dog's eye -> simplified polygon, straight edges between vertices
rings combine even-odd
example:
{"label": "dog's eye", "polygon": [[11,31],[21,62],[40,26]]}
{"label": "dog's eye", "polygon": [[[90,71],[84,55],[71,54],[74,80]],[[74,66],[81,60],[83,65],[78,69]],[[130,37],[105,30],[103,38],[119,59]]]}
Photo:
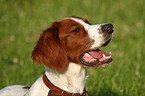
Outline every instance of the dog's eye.
{"label": "dog's eye", "polygon": [[78,32],[82,29],[80,27],[78,27],[76,28],[71,32]]}

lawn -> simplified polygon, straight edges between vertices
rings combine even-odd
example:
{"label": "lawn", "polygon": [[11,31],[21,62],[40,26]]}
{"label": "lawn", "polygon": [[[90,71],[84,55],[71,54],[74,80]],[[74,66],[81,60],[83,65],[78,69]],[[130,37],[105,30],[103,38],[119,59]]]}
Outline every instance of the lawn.
{"label": "lawn", "polygon": [[39,36],[42,32],[44,30],[49,27],[51,23],[57,20],[71,16],[78,16],[86,18],[93,24],[106,23],[106,22],[114,24],[115,33],[114,31],[114,37],[111,43],[106,47],[101,49],[107,52],[112,52],[112,57],[114,61],[110,66],[104,68],[92,69],[86,69],[89,76],[86,86],[90,96],[145,96],[145,36],[144,31],[145,33],[145,12],[144,14],[145,6],[145,0],[0,0],[0,89],[6,86],[16,84],[29,85],[33,84],[36,79],[42,74],[44,70],[44,66],[35,64],[33,64],[31,57],[31,52],[37,41]]}

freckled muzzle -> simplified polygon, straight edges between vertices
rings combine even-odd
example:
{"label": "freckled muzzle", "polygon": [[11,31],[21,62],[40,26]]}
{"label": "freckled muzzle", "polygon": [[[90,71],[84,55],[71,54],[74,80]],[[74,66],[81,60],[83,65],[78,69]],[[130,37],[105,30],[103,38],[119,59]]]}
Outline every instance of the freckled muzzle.
{"label": "freckled muzzle", "polygon": [[[106,53],[102,51],[98,48],[99,49],[89,50],[86,51],[80,55],[80,60],[82,64],[86,67],[95,68],[106,66],[112,62],[111,53],[110,51],[110,53]],[[113,27],[113,25],[111,24],[103,24],[105,25],[101,25],[101,29],[104,34],[108,34],[109,35],[108,39],[99,47],[103,47],[109,44],[112,38],[113,30],[114,32]]]}

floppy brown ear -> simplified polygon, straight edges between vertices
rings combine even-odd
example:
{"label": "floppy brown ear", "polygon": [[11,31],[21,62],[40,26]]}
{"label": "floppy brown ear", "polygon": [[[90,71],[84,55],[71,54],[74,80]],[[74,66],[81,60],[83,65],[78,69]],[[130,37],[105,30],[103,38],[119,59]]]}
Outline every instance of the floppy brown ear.
{"label": "floppy brown ear", "polygon": [[39,64],[43,64],[47,67],[53,70],[59,71],[60,72],[64,72],[68,66],[68,58],[66,52],[63,48],[59,40],[59,35],[58,37],[59,30],[57,22],[56,21],[53,25],[42,33],[38,41],[37,42],[37,43],[32,52],[32,57],[33,61],[39,63]]}

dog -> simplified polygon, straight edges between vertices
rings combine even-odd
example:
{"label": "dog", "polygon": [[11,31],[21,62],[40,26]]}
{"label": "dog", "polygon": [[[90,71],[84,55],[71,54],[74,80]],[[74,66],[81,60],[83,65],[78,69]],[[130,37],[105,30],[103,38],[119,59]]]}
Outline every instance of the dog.
{"label": "dog", "polygon": [[105,53],[98,48],[108,45],[111,40],[112,40],[113,36],[113,25],[109,23],[99,24],[95,25],[91,25],[87,19],[84,19],[80,17],[69,17],[55,22],[47,29],[41,34],[39,39],[36,44],[32,52],[32,57],[33,61],[38,63],[39,64],[43,64],[45,67],[45,71],[43,75],[39,78],[37,80],[31,87],[29,87],[21,85],[14,85],[3,88],[5,89],[0,90],[0,96],[88,96],[88,92],[86,91],[85,86],[87,78],[85,71],[86,68],[96,68],[103,67],[108,65],[112,62],[111,53]]}

